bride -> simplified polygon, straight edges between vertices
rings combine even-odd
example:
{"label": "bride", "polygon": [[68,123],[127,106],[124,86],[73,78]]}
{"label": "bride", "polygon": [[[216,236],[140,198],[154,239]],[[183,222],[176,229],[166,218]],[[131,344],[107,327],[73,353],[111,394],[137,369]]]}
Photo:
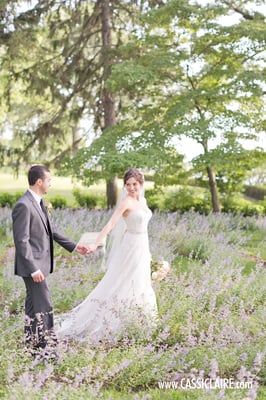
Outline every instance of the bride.
{"label": "bride", "polygon": [[136,326],[144,328],[144,323],[150,324],[156,321],[157,309],[156,298],[151,284],[150,257],[148,234],[148,223],[152,215],[151,211],[147,206],[143,193],[144,178],[141,172],[135,168],[131,168],[124,174],[124,193],[113,214],[98,236],[94,244],[89,246],[88,253],[92,254],[107,235],[112,230],[111,247],[106,262],[107,271],[101,281],[83,302],[68,313],[59,317],[57,331],[59,337],[87,340],[94,342],[105,340],[125,334]]}

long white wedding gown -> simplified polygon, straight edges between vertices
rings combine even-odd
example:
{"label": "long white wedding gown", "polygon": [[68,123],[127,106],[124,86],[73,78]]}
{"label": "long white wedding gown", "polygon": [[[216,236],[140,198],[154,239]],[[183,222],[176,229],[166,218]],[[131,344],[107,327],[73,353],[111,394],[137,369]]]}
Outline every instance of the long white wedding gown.
{"label": "long white wedding gown", "polygon": [[119,245],[115,245],[107,259],[106,263],[107,271],[101,281],[83,302],[68,313],[64,314],[58,318],[56,330],[59,337],[87,340],[95,342],[125,334],[134,326],[143,326],[144,322],[151,324],[155,322],[157,314],[157,307],[155,294],[151,282],[150,260],[151,262],[147,227],[152,214],[150,209],[132,210],[126,217],[122,217],[124,221],[125,229],[121,237]]}

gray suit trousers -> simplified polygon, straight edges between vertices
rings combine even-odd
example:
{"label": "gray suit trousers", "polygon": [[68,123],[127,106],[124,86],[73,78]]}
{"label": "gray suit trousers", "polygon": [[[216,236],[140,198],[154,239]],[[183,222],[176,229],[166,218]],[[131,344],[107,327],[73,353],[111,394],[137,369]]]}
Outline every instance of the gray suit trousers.
{"label": "gray suit trousers", "polygon": [[26,288],[25,313],[26,314],[25,327],[25,342],[38,347],[45,347],[50,338],[54,340],[54,323],[53,310],[52,303],[47,280],[46,278],[41,282],[37,283],[33,281],[32,277],[23,277]]}

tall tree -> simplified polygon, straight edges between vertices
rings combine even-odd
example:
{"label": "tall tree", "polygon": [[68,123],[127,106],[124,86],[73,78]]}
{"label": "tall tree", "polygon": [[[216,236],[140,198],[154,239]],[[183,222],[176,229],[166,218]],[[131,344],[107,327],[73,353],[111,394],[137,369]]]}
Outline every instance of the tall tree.
{"label": "tall tree", "polygon": [[[44,155],[44,160],[53,161],[62,168],[62,157],[75,151],[75,157],[64,163],[66,167],[70,166],[77,177],[87,182],[104,177],[108,180],[130,164],[145,166],[155,171],[156,179],[162,182],[169,171],[178,170],[182,159],[176,151],[176,141],[184,135],[191,138],[202,145],[203,154],[194,160],[195,169],[199,172],[204,167],[212,194],[214,211],[219,211],[219,197],[217,191],[225,163],[233,168],[232,162],[233,156],[243,152],[240,139],[255,136],[262,131],[265,123],[262,99],[262,79],[263,74],[262,53],[265,46],[263,17],[261,13],[250,12],[244,5],[237,7],[228,1],[221,1],[214,5],[202,6],[186,1],[112,1],[105,4],[104,0],[90,2],[70,0],[58,3],[53,0],[40,0],[26,10],[18,7],[23,1],[4,2],[2,18],[0,22],[1,67],[0,78],[4,85],[3,97],[16,118],[14,128],[16,138],[12,154],[13,160],[30,160],[33,154]],[[87,128],[90,123],[96,138],[92,144],[77,151],[77,140],[73,146],[70,140],[79,132],[79,124],[85,120]],[[104,5],[109,7],[109,23],[113,39],[103,46],[103,15]],[[233,11],[241,16],[240,21],[229,26],[223,24],[220,19]],[[137,22],[133,19],[141,9],[145,14]],[[90,141],[89,128],[83,130],[84,137]],[[133,31],[136,40],[127,42]],[[107,118],[108,109],[114,118]]]}
{"label": "tall tree", "polygon": [[[112,41],[111,36],[111,14],[109,0],[103,0],[101,5],[102,9],[101,17],[102,23],[102,34],[103,52],[103,56],[105,59],[103,63],[103,96],[102,100],[103,102],[104,122],[103,133],[104,135],[104,130],[115,125],[115,118],[116,120],[115,111],[115,101],[111,90],[106,87],[106,80],[110,77],[112,60],[110,56],[111,54]],[[116,205],[117,199],[117,176],[111,176],[107,181],[107,206],[112,207]]]}
{"label": "tall tree", "polygon": [[[63,158],[75,154],[78,148],[83,146],[115,124],[118,113],[119,98],[116,102],[113,95],[106,85],[111,68],[115,48],[125,40],[130,32],[130,23],[138,9],[149,2],[138,2],[96,0],[91,2],[83,0],[58,2],[54,0],[40,0],[33,3],[15,0],[11,3],[4,0],[2,8],[2,18],[0,22],[1,69],[0,80],[4,82],[3,100],[9,108],[8,119],[14,134],[11,151],[12,164],[18,167],[21,162],[31,162],[38,158],[61,168]],[[115,175],[108,164],[99,176],[107,178],[108,205],[114,205],[116,192]],[[77,177],[86,180],[86,171],[84,177],[81,172],[77,172]],[[108,152],[109,146],[102,151]]]}
{"label": "tall tree", "polygon": [[[121,125],[121,131],[127,132],[127,138],[133,148],[158,143],[159,139],[167,145],[174,146],[182,136],[190,138],[202,146],[202,155],[194,159],[195,170],[199,173],[204,165],[212,198],[213,211],[220,211],[217,174],[221,175],[224,165],[230,165],[234,170],[234,159],[239,158],[239,154],[247,156],[241,141],[253,139],[262,134],[265,123],[265,107],[263,101],[263,86],[265,71],[263,60],[265,52],[264,17],[260,12],[248,11],[248,4],[243,3],[237,8],[229,1],[221,1],[212,5],[202,6],[185,0],[181,1],[172,0],[160,8],[148,13],[141,28],[136,33],[136,40],[123,51],[124,62],[115,65],[110,83],[112,87],[130,93],[137,93],[141,89],[145,95],[141,104],[137,96],[132,98],[131,115]],[[224,24],[225,17],[230,18],[232,11],[240,16],[239,20]],[[137,137],[128,138],[132,129],[140,133]]]}

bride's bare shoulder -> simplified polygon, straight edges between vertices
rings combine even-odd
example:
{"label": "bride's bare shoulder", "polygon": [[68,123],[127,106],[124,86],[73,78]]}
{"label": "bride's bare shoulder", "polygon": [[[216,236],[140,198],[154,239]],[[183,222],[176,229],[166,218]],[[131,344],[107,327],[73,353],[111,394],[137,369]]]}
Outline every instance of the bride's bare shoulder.
{"label": "bride's bare shoulder", "polygon": [[129,212],[133,209],[134,209],[134,203],[133,199],[129,196],[126,196],[124,200],[123,201],[123,216],[127,216]]}
{"label": "bride's bare shoulder", "polygon": [[121,211],[124,212],[129,206],[130,208],[130,200],[129,196],[125,196],[117,206],[116,209],[118,209],[121,213]]}
{"label": "bride's bare shoulder", "polygon": [[122,203],[123,207],[131,206],[132,204],[132,199],[131,197],[127,195],[123,200]]}

